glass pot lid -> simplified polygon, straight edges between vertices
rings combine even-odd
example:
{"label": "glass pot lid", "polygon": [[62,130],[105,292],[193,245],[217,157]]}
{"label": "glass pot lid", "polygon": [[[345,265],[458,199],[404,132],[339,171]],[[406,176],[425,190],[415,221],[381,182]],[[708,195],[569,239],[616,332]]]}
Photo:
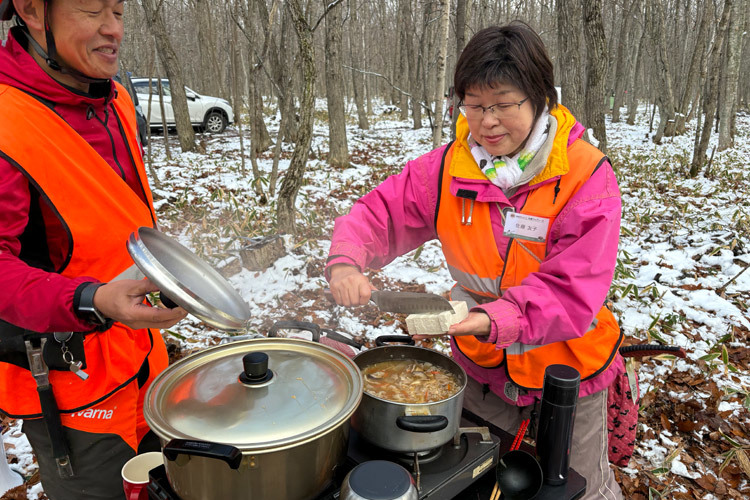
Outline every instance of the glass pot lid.
{"label": "glass pot lid", "polygon": [[[207,349],[178,361],[157,376],[147,392],[144,408],[145,420],[161,439],[187,439],[234,445],[242,451],[267,451],[300,443],[318,437],[348,420],[361,401],[363,384],[360,370],[352,360],[335,350],[310,341],[278,338],[262,338],[235,342]],[[268,368],[261,366],[265,354]]]}

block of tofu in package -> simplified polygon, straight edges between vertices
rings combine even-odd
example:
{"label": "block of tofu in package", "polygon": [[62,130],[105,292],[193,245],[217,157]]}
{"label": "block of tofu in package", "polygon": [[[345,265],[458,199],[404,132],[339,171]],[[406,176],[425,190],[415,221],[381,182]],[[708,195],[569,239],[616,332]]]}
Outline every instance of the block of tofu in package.
{"label": "block of tofu in package", "polygon": [[449,301],[454,311],[446,311],[430,313],[411,314],[406,317],[407,330],[410,335],[435,335],[444,334],[449,330],[450,326],[463,320],[468,316],[468,308],[465,301]]}

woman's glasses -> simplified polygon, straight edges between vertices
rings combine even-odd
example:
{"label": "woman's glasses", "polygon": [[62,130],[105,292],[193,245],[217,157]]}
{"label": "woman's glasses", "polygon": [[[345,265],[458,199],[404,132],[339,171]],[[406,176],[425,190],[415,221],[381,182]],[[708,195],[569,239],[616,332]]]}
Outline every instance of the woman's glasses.
{"label": "woman's glasses", "polygon": [[512,103],[497,103],[488,107],[484,107],[480,105],[473,105],[461,104],[458,108],[462,115],[469,119],[482,119],[485,111],[489,111],[494,118],[501,120],[514,117],[520,110],[521,105],[529,99],[528,97],[518,102]]}

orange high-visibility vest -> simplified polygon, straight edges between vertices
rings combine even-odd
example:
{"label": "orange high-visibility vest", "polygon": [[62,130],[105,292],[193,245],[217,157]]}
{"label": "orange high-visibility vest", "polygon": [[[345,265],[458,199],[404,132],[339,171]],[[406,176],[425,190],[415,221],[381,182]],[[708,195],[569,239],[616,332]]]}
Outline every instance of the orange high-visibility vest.
{"label": "orange high-visibility vest", "polygon": [[[114,101],[116,116],[122,123],[127,142],[147,203],[142,200],[95,150],[55,112],[26,93],[7,85],[0,85],[0,155],[21,171],[60,220],[68,234],[69,250],[67,259],[56,272],[68,277],[90,276],[104,282],[110,281],[135,266],[126,249],[126,240],[139,226],[156,226],[152,198],[136,137],[136,124],[133,104],[124,88],[117,84],[118,93]],[[71,372],[51,370],[49,377],[61,413],[80,411],[105,399],[134,380],[155,342],[163,342],[158,332],[152,333],[147,329],[134,330],[116,322],[112,328],[102,333],[87,335],[84,342],[88,379],[84,381]],[[30,418],[42,416],[35,382],[29,370],[0,361],[0,410],[14,418]]]}
{"label": "orange high-visibility vest", "polygon": [[[450,184],[453,176],[479,179],[484,178],[466,144],[467,124],[460,119],[456,136],[464,138],[453,143],[444,157],[437,220],[437,231],[449,269],[459,285],[474,295],[490,300],[499,298],[508,288],[520,285],[525,277],[538,270],[546,255],[546,242],[511,239],[505,259],[501,258],[491,225],[490,210],[500,210],[496,204],[463,199],[450,193]],[[583,381],[595,376],[610,366],[622,341],[618,324],[609,309],[603,306],[596,316],[594,327],[578,338],[539,346],[529,346],[518,343],[499,351],[494,344],[480,342],[473,336],[453,336],[454,345],[473,362],[484,368],[505,368],[509,379],[520,387],[531,390],[542,390],[545,367],[554,364],[564,364],[577,368]],[[558,122],[558,129],[547,165],[529,184],[534,185],[559,176],[559,181],[548,182],[530,191],[520,213],[549,219],[548,236],[555,219],[566,204],[605,159],[599,150],[579,139],[568,147],[567,138],[575,120],[563,106],[551,112]],[[469,201],[473,204],[472,225],[463,224]]]}

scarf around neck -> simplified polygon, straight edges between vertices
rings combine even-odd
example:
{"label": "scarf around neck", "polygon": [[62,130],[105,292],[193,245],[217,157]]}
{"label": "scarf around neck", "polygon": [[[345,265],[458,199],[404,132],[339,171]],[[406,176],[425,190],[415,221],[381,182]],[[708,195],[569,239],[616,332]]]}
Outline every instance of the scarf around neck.
{"label": "scarf around neck", "polygon": [[535,124],[524,147],[514,156],[493,156],[469,134],[468,143],[473,157],[484,174],[491,182],[499,187],[504,191],[516,185],[526,168],[546,141],[549,131],[549,113],[546,107],[544,111]]}

